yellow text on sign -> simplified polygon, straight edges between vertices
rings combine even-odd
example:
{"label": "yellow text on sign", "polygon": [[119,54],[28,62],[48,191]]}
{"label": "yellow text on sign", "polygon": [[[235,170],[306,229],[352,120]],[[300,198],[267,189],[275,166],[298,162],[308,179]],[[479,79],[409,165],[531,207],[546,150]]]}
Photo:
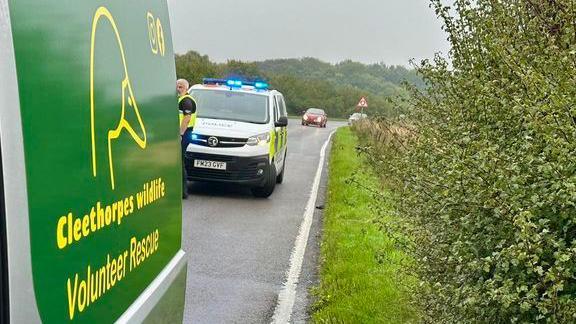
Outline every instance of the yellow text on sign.
{"label": "yellow text on sign", "polygon": [[69,316],[70,321],[74,319],[76,313],[82,313],[92,304],[96,303],[99,299],[113,288],[117,283],[121,281],[130,273],[140,266],[145,261],[152,257],[158,250],[160,237],[159,230],[157,229],[143,237],[139,238],[133,236],[130,240],[130,247],[119,254],[111,257],[108,253],[104,262],[100,261],[100,266],[92,267],[89,265],[82,271],[76,273],[67,279],[66,285]]}

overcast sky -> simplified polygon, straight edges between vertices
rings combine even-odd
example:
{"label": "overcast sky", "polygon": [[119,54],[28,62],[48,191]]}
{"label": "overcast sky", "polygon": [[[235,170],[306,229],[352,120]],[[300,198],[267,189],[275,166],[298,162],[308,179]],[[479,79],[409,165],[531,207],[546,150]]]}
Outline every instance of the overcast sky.
{"label": "overcast sky", "polygon": [[408,64],[409,59],[431,58],[435,52],[447,53],[449,46],[439,20],[437,20],[432,9],[428,7],[428,0],[219,0],[168,0],[175,51],[180,54],[192,49],[209,56],[214,61],[223,62],[230,58],[251,61],[273,58],[289,58],[314,57],[333,63],[348,59],[369,63],[383,62],[387,64]]}

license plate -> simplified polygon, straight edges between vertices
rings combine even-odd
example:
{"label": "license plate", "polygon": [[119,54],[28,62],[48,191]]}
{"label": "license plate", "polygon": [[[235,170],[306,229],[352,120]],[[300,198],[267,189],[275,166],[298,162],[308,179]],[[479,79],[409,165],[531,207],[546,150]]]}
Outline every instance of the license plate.
{"label": "license plate", "polygon": [[199,168],[213,169],[220,170],[226,170],[226,162],[213,161],[203,160],[194,160],[194,167]]}

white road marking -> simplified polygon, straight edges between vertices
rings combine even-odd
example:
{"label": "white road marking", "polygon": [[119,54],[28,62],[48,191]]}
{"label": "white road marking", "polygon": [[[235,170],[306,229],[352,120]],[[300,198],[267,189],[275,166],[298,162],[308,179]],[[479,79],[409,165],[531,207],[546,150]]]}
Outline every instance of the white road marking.
{"label": "white road marking", "polygon": [[290,266],[288,271],[286,280],[280,292],[274,314],[272,318],[272,323],[277,324],[289,323],[291,317],[296,296],[296,290],[300,275],[314,213],[320,182],[325,160],[326,150],[332,136],[336,130],[333,130],[321,149],[320,154],[320,159],[312,187],[310,196],[306,206],[303,218],[295,244],[290,257]]}

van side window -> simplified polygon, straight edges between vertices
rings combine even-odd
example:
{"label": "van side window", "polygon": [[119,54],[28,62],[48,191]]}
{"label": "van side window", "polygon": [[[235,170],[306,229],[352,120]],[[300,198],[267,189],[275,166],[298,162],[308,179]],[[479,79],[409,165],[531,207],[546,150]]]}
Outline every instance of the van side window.
{"label": "van side window", "polygon": [[0,323],[8,323],[8,288],[7,253],[6,226],[4,192],[3,179],[2,154],[0,146]]}
{"label": "van side window", "polygon": [[287,114],[287,112],[285,102],[283,96],[278,96],[278,100],[280,108],[280,116],[285,117],[289,116]]}

